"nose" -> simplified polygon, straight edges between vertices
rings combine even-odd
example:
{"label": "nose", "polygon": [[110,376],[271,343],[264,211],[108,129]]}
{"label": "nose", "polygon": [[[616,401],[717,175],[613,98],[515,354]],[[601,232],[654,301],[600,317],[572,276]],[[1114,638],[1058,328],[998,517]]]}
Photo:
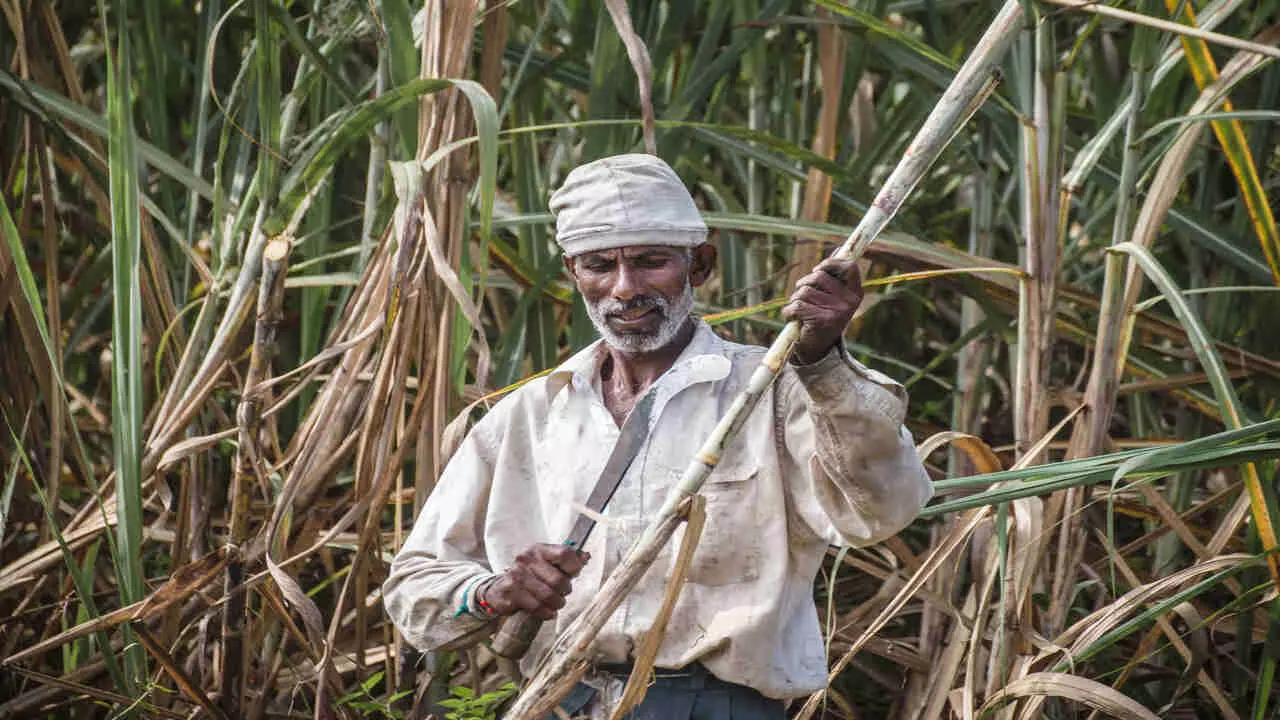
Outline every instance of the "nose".
{"label": "nose", "polygon": [[636,296],[644,294],[644,288],[638,273],[625,262],[620,262],[617,267],[617,275],[612,291],[613,298],[624,303],[631,300]]}

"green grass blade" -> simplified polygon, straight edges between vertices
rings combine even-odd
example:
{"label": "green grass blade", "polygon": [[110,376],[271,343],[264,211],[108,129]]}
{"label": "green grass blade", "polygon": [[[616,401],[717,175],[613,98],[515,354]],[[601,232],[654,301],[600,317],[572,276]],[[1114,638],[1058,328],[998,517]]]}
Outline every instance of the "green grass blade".
{"label": "green grass blade", "polygon": [[[6,72],[0,72],[0,87],[17,103],[29,111],[53,130],[60,131],[58,120],[81,127],[96,135],[105,138],[111,133],[108,119],[72,102],[64,96],[37,85],[26,83]],[[213,185],[163,150],[143,140],[135,139],[138,154],[151,166],[207,200],[213,200],[217,193]]]}
{"label": "green grass blade", "polygon": [[[529,293],[528,302],[522,297],[513,316],[513,322],[518,321],[524,328],[521,344],[529,349],[534,372],[551,367],[556,363],[558,331],[554,307],[549,301]],[[536,144],[532,136],[515,137],[512,147],[512,163],[515,185],[515,197],[522,210],[541,210],[546,200]],[[510,259],[528,266],[528,280],[541,279],[543,272],[552,272],[547,266],[548,262],[560,262],[551,252],[546,224],[534,223],[519,228],[519,255]],[[515,381],[514,358],[507,357],[505,361],[507,382],[496,383],[499,388]],[[525,313],[521,317],[521,306]]]}
{"label": "green grass blade", "polygon": [[260,191],[264,198],[274,198],[282,158],[279,151],[281,144],[281,86],[280,49],[276,40],[276,34],[271,17],[273,0],[254,0],[254,23],[256,34],[255,52],[259,130],[257,140],[261,147],[257,157]]}
{"label": "green grass blade", "polygon": [[[412,27],[414,13],[408,0],[379,0],[377,6],[382,15],[378,18],[381,33],[385,31],[386,51],[390,67],[391,87],[399,87],[414,81],[419,75],[420,53],[414,42]],[[418,137],[418,105],[409,105],[398,108],[391,116],[395,127],[396,145],[399,149],[399,155],[396,159],[407,160],[416,156]]]}
{"label": "green grass blade", "polygon": [[1142,612],[1105,634],[1067,660],[1060,661],[1053,669],[1054,672],[1066,672],[1074,665],[1086,662],[1130,635],[1151,623],[1157,618],[1170,612],[1173,608],[1219,587],[1224,580],[1256,564],[1255,560],[1235,564],[1218,571],[1189,587],[1153,604]]}
{"label": "green grass blade", "polygon": [[[141,242],[139,187],[140,172],[132,114],[130,58],[127,0],[114,4],[114,23],[108,24],[105,3],[98,3],[104,26],[116,29],[115,55],[108,49],[107,115],[110,128],[108,144],[112,243],[112,439],[118,520],[116,568],[122,604],[140,602],[145,595],[142,539],[143,521],[141,492],[142,424],[146,412],[143,402],[144,357],[142,353]],[[133,696],[147,681],[146,658],[144,649],[129,642],[125,654],[126,682]]]}
{"label": "green grass blade", "polygon": [[282,231],[308,192],[325,178],[339,158],[355,144],[363,142],[376,124],[407,104],[415,101],[422,95],[436,92],[454,86],[453,81],[438,79],[422,79],[393,89],[381,96],[358,105],[344,117],[334,132],[312,148],[307,155],[294,163],[293,168],[282,180],[281,197],[271,217],[264,224],[264,230],[271,236]]}
{"label": "green grass blade", "polygon": [[[1210,123],[1227,159],[1242,196],[1255,233],[1271,268],[1276,284],[1280,285],[1280,233],[1263,184],[1242,127],[1237,119],[1216,119]],[[1180,36],[1184,52],[1196,84],[1202,91],[1219,80],[1219,70],[1206,42],[1198,38]],[[1190,5],[1178,0],[1165,0],[1165,4],[1172,17],[1192,27],[1196,26],[1196,14]],[[1229,112],[1235,109],[1230,100],[1225,100],[1221,109]]]}
{"label": "green grass blade", "polygon": [[8,523],[12,499],[20,466],[20,459],[21,447],[20,440],[15,439],[15,453],[12,458],[9,469],[6,474],[4,485],[0,490],[0,545],[3,545],[4,538]]}
{"label": "green grass blade", "polygon": [[307,58],[341,96],[349,102],[356,102],[356,90],[341,76],[339,72],[321,52],[303,33],[288,10],[282,6],[267,2],[267,11],[270,19],[279,25],[290,45]]}
{"label": "green grass blade", "polygon": [[[1115,247],[1114,251],[1127,253],[1137,264],[1164,296],[1188,335],[1191,345],[1208,377],[1222,412],[1223,421],[1231,428],[1238,428],[1247,423],[1238,397],[1220,357],[1214,348],[1214,342],[1169,274],[1147,249],[1132,243],[1124,243]],[[1265,551],[1277,550],[1277,541],[1275,520],[1277,516],[1276,503],[1271,489],[1261,481],[1257,468],[1250,464],[1244,466],[1245,486],[1248,493],[1256,529]],[[1280,587],[1280,560],[1275,552],[1268,554],[1268,564],[1274,582]]]}

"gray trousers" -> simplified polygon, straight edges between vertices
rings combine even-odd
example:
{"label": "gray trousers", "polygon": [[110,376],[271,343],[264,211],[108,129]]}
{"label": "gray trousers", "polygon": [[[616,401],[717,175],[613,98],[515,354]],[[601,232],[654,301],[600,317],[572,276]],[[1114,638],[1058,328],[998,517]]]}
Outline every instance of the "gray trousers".
{"label": "gray trousers", "polygon": [[[723,681],[715,677],[701,665],[696,663],[675,673],[660,671],[653,685],[649,687],[641,704],[627,716],[627,720],[785,720],[784,701],[765,697],[752,688]],[[597,693],[592,687],[579,683],[561,704],[561,708],[571,717],[581,712]],[[555,720],[554,712],[547,720]]]}

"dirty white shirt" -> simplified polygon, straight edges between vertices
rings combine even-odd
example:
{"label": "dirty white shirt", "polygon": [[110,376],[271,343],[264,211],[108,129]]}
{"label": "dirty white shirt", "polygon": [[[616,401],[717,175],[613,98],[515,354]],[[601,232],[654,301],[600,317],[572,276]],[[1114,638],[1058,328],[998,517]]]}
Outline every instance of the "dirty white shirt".
{"label": "dirty white shirt", "polygon": [[[826,685],[827,661],[811,586],[829,544],[864,546],[893,535],[910,522],[931,495],[931,485],[903,423],[907,395],[900,385],[837,350],[815,364],[786,367],[705,483],[706,523],[656,661],[659,667],[677,668],[698,660],[722,680],[745,685],[777,699],[805,695]],[[458,610],[474,606],[471,589],[482,579],[511,566],[516,555],[534,543],[563,541],[594,484],[620,432],[604,404],[598,379],[605,347],[599,342],[499,402],[468,434],[423,508],[382,589],[386,610],[407,641],[421,650],[433,649],[483,628],[485,622]],[[725,341],[699,320],[694,337],[672,367],[655,382],[650,434],[585,546],[591,557],[554,622],[545,623],[522,665],[527,673],[558,635],[587,605],[642,532],[720,417],[744,388],[765,349]],[[657,612],[679,543],[677,536],[600,632],[595,650],[597,662],[625,662]]]}

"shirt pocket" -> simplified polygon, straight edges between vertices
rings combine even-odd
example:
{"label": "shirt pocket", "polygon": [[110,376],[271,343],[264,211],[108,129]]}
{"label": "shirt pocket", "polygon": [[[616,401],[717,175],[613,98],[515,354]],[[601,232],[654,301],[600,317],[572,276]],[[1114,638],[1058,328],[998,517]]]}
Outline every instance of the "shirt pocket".
{"label": "shirt pocket", "polygon": [[699,493],[705,497],[706,520],[690,565],[688,582],[708,586],[720,586],[754,581],[759,577],[762,551],[757,502],[759,465],[751,459],[727,459],[708,476]]}

